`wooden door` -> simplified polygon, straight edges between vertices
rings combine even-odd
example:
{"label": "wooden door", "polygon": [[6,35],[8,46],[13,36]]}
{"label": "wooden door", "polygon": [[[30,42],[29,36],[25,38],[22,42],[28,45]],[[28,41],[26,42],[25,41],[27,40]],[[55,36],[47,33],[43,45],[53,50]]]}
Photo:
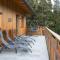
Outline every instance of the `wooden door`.
{"label": "wooden door", "polygon": [[[2,29],[2,13],[0,13],[0,29]],[[1,37],[0,39],[0,47],[1,45]]]}
{"label": "wooden door", "polygon": [[2,13],[0,13],[0,28],[2,29],[3,28],[2,25]]}
{"label": "wooden door", "polygon": [[20,35],[21,23],[21,19],[19,18],[17,18],[17,22],[16,25],[17,23],[16,29],[17,27],[17,35]]}

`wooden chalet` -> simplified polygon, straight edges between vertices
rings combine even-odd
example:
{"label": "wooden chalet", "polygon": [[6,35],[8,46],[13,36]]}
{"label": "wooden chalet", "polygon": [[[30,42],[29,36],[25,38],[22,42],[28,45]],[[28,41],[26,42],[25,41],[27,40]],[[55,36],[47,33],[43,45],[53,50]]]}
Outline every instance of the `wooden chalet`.
{"label": "wooden chalet", "polygon": [[4,35],[6,30],[7,31],[8,31],[9,34],[12,39],[13,39],[13,36],[16,35],[26,34],[26,17],[27,15],[30,16],[33,14],[32,11],[32,10],[26,2],[25,0],[0,0],[0,28],[2,31]]}

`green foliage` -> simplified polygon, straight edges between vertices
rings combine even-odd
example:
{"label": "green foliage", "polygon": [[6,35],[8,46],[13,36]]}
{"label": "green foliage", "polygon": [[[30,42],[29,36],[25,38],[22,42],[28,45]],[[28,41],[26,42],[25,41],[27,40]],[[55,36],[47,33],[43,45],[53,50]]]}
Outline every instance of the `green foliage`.
{"label": "green foliage", "polygon": [[37,26],[41,24],[39,23],[45,24],[43,25],[47,26],[54,31],[60,34],[60,11],[58,11],[54,10],[54,12],[50,11],[52,10],[52,7],[51,0],[31,0],[32,4],[31,2],[32,6],[32,8],[33,8],[36,14],[35,18],[34,19],[30,19],[28,23],[27,22],[28,26]]}
{"label": "green foliage", "polygon": [[[36,21],[37,20],[37,24],[40,25],[39,23],[41,23],[45,25],[45,21],[47,21],[50,17],[49,15],[51,15],[51,1],[50,0],[48,1],[48,4],[46,0],[30,0],[31,1],[32,7],[34,10],[36,15],[35,17],[35,19],[32,19],[30,20],[31,22],[29,26],[34,25],[36,24],[36,22],[34,23],[33,20],[35,20]],[[50,14],[48,15],[48,14]]]}

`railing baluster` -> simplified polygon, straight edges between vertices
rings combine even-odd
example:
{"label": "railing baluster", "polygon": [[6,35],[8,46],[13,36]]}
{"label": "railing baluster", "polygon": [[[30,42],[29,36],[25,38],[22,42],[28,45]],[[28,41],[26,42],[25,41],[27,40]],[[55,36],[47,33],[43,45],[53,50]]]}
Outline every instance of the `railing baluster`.
{"label": "railing baluster", "polygon": [[[54,36],[56,35],[52,35],[57,33],[52,32],[54,33],[53,34],[49,31],[51,30],[49,30],[46,28],[44,28],[43,33],[47,38],[48,36],[47,42],[49,55],[50,57],[49,56],[50,60],[60,60],[60,55],[59,50],[60,52],[59,48],[60,50],[60,45],[59,44],[60,40],[58,40],[59,38],[58,39]],[[57,36],[58,38],[58,35]]]}

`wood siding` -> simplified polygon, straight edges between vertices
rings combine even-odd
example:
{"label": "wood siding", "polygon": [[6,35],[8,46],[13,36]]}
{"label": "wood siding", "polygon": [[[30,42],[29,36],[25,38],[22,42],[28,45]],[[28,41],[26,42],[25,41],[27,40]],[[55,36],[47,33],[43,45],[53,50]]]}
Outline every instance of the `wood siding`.
{"label": "wood siding", "polygon": [[[13,39],[13,36],[15,34],[18,33],[17,35],[19,35],[24,33],[26,33],[26,19],[25,19],[25,16],[22,13],[20,14],[19,10],[17,9],[18,6],[17,7],[15,3],[14,4],[12,0],[10,1],[10,0],[0,0],[0,13],[2,13],[2,14],[0,14],[0,27],[2,29],[2,31],[4,31],[7,30],[9,33],[10,36]],[[23,18],[19,20],[16,20],[16,15],[19,14],[19,16],[23,16]],[[18,23],[18,31],[16,31],[17,30],[16,23]],[[12,1],[12,2],[11,2]],[[23,26],[24,25],[24,26]]]}

